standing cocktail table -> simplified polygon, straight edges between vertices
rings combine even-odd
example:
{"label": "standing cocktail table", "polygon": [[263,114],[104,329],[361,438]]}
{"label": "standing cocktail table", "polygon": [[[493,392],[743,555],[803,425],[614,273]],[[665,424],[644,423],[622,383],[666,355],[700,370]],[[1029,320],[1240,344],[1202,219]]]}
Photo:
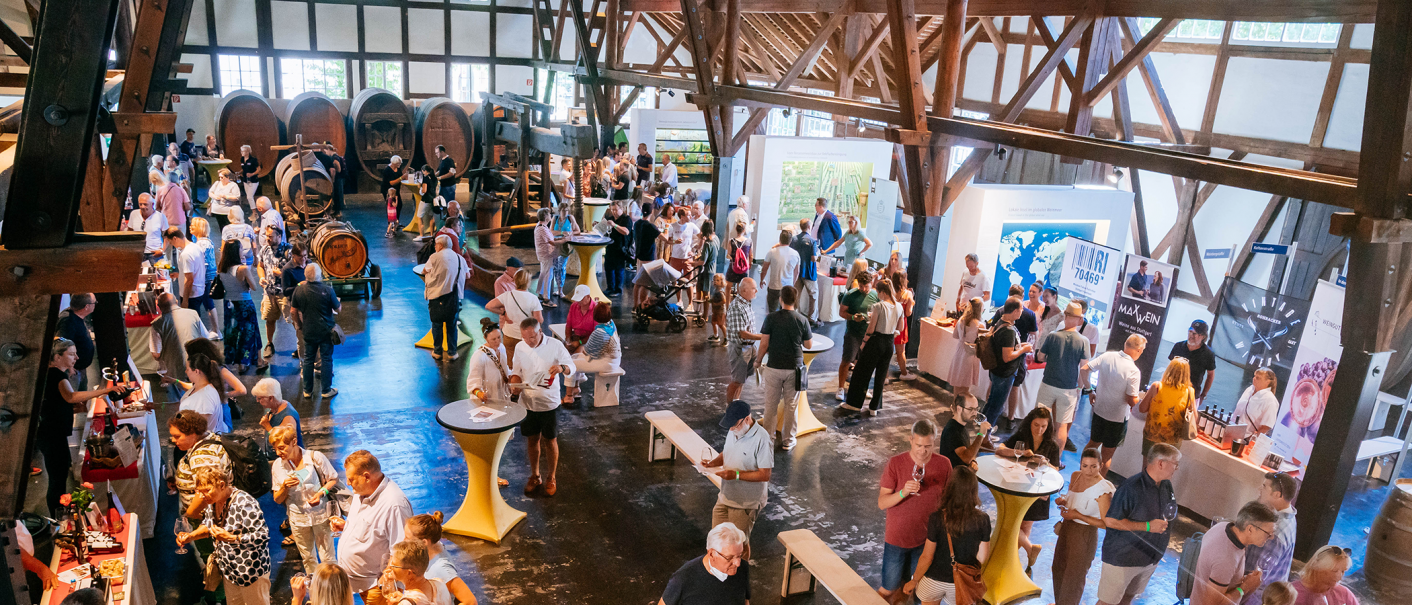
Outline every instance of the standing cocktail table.
{"label": "standing cocktail table", "polygon": [[[826,430],[826,426],[816,418],[809,405],[806,391],[798,391],[796,398],[796,435],[801,436],[809,433]],[[835,343],[827,337],[814,333],[812,337],[812,347],[808,347],[803,350],[803,360],[806,373],[814,358],[833,347]],[[783,415],[780,415],[780,419],[775,430],[780,431],[783,426]]]}
{"label": "standing cocktail table", "polygon": [[[611,239],[605,236],[589,233],[570,237],[567,242],[574,249],[579,260],[578,284],[586,284],[590,290],[590,295],[601,302],[609,302],[609,298],[604,294],[597,280],[595,268],[606,246],[611,243]],[[566,294],[572,291],[565,287]]]}
{"label": "standing cocktail table", "polygon": [[993,605],[1002,605],[1024,597],[1040,594],[1041,590],[1024,572],[1025,567],[1018,554],[1018,538],[1025,513],[1036,500],[1056,493],[1064,487],[1064,478],[1051,466],[1044,464],[1020,481],[1008,480],[1003,473],[1012,460],[991,455],[977,458],[977,479],[991,490],[997,504],[997,522],[990,542],[989,559],[983,564],[982,573],[987,589],[984,600]]}
{"label": "standing cocktail table", "polygon": [[468,483],[465,498],[459,510],[443,524],[443,531],[487,540],[498,544],[513,526],[526,517],[526,513],[512,508],[502,499],[497,482],[498,470],[502,454],[516,426],[526,418],[526,411],[522,406],[513,403],[503,406],[485,405],[506,413],[488,422],[475,422],[471,420],[471,411],[482,405],[476,398],[452,402],[442,407],[437,414],[438,423],[450,430],[463,451],[468,469]]}

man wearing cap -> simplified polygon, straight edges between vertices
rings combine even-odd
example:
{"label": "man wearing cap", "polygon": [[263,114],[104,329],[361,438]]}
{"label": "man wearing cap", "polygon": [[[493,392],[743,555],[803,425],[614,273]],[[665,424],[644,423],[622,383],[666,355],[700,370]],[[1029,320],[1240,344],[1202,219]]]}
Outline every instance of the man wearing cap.
{"label": "man wearing cap", "polygon": [[505,263],[505,269],[501,276],[497,277],[494,283],[494,295],[497,297],[505,292],[515,290],[514,278],[517,273],[522,270],[523,264],[521,260],[513,256],[507,259]]}
{"label": "man wearing cap", "polygon": [[[748,538],[754,523],[766,502],[773,464],[772,442],[769,433],[753,419],[749,403],[736,399],[729,404],[719,426],[729,429],[722,452],[710,461],[701,461],[705,468],[722,468],[715,473],[722,481],[717,503],[712,510],[712,528],[728,521],[744,532]],[[742,558],[749,561],[750,549],[747,545]]]}
{"label": "man wearing cap", "polygon": [[1063,329],[1045,334],[1036,353],[1036,360],[1045,363],[1042,381],[1038,392],[1037,403],[1051,409],[1056,427],[1054,441],[1061,445],[1066,443],[1069,430],[1074,419],[1079,397],[1079,381],[1080,367],[1089,357],[1089,342],[1078,330],[1084,319],[1082,305],[1071,301],[1063,312]]}
{"label": "man wearing cap", "polygon": [[1199,319],[1192,322],[1189,328],[1186,341],[1175,343],[1168,356],[1169,360],[1179,357],[1187,359],[1190,367],[1191,383],[1195,388],[1198,402],[1204,401],[1212,386],[1216,367],[1216,357],[1207,344],[1209,329],[1205,321]]}

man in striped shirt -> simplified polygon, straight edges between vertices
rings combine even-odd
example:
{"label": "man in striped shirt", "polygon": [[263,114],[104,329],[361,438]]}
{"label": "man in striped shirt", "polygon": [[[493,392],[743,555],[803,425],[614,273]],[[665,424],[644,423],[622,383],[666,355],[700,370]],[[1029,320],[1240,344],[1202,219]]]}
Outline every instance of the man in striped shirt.
{"label": "man in striped shirt", "polygon": [[755,322],[751,304],[758,290],[756,283],[753,278],[745,277],[736,289],[736,295],[727,307],[727,330],[728,358],[731,375],[726,394],[727,402],[738,399],[744,383],[752,373],[755,359],[757,355],[755,342],[760,340],[762,336],[754,331]]}

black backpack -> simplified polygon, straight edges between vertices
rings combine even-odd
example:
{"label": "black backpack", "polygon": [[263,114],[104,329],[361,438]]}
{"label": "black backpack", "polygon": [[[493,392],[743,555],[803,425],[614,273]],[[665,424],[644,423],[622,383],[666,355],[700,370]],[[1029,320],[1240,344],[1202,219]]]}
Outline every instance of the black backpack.
{"label": "black backpack", "polygon": [[257,441],[249,437],[232,434],[221,434],[216,436],[231,462],[232,470],[232,485],[257,499],[270,492],[272,486],[271,459]]}
{"label": "black backpack", "polygon": [[416,255],[417,264],[425,264],[435,252],[435,238],[433,238],[426,240],[419,249]]}

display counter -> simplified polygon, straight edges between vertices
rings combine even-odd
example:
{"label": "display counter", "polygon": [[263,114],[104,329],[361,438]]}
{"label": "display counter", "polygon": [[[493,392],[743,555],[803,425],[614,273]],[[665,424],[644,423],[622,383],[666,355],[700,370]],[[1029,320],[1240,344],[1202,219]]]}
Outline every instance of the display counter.
{"label": "display counter", "polygon": [[149,375],[159,373],[160,367],[156,359],[152,356],[150,341],[152,323],[160,316],[156,312],[155,298],[161,293],[168,291],[171,282],[153,275],[142,275],[137,288],[126,295],[124,302],[124,321],[130,355],[134,366],[140,374]]}
{"label": "display counter", "polygon": [[[159,439],[161,435],[154,410],[145,410],[117,420],[118,425],[131,425],[141,432],[140,449],[134,462],[126,467],[111,469],[93,468],[83,447],[78,448],[82,480],[93,484],[95,499],[105,503],[109,489],[117,498],[125,512],[136,514],[142,529],[142,539],[151,539],[156,522],[158,495],[162,480],[162,452]],[[86,418],[79,443],[84,443],[95,429],[94,416],[106,413],[106,403],[96,398]],[[151,382],[143,381],[143,400],[151,401]]]}
{"label": "display counter", "polygon": [[[101,569],[106,561],[121,561],[121,573],[116,575],[116,581],[111,582],[104,602],[113,605],[151,605],[156,603],[156,598],[143,550],[143,543],[138,531],[146,531],[150,534],[148,526],[142,525],[137,514],[129,512],[124,518],[124,528],[114,536],[123,548],[117,553],[91,555],[88,562]],[[79,566],[71,551],[56,546],[49,567],[61,578],[52,589],[46,590],[38,601],[38,605],[58,605],[63,599],[76,590],[89,586],[88,580],[82,579],[71,583],[66,581],[78,575],[74,569]],[[108,563],[106,567],[110,569],[117,564]]]}
{"label": "display counter", "polygon": [[[920,319],[921,331],[921,341],[919,345],[917,361],[919,371],[949,383],[951,367],[960,345],[953,326],[942,325],[938,320],[929,317]],[[1020,385],[1020,405],[1014,417],[1019,420],[1029,413],[1037,404],[1037,397],[1042,378],[1044,364],[1029,363],[1026,381]],[[971,394],[983,402],[990,387],[989,371],[981,369],[977,384],[970,389]]]}
{"label": "display counter", "polygon": [[[1182,456],[1180,465],[1171,480],[1178,504],[1208,520],[1233,519],[1246,503],[1256,500],[1268,469],[1243,457],[1237,458],[1202,435],[1199,439],[1183,441],[1180,449]],[[1125,440],[1115,452],[1110,470],[1127,478],[1142,470],[1142,438],[1146,420],[1135,416],[1128,421]]]}

